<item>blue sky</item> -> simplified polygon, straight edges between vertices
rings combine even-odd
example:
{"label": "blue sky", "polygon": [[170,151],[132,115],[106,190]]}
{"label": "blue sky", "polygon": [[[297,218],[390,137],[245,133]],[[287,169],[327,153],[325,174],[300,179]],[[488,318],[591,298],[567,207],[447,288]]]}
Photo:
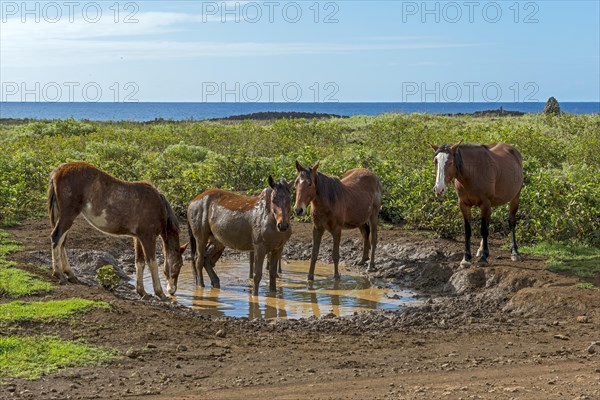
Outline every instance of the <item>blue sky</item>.
{"label": "blue sky", "polygon": [[[409,101],[544,101],[551,95],[562,101],[600,101],[600,1],[458,1],[454,2],[390,1],[300,1],[296,2],[240,1],[152,1],[120,2],[119,19],[115,20],[114,2],[85,2],[71,10],[58,1],[60,15],[50,2],[29,2],[27,11],[22,8],[22,3],[2,0],[0,34],[0,79],[3,91],[0,100],[70,100],[82,100],[86,87],[87,97],[105,101],[134,99],[141,101]],[[101,16],[97,13],[96,4],[101,6]],[[127,24],[123,19],[131,14]]]}

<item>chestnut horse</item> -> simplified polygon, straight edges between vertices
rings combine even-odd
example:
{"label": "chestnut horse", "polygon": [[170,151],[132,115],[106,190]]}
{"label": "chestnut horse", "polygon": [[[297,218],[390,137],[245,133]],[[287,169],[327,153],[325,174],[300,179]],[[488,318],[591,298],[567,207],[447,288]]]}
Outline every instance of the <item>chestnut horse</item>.
{"label": "chestnut horse", "polygon": [[314,272],[323,233],[327,230],[332,234],[333,244],[334,278],[339,279],[339,248],[342,229],[348,229],[359,228],[363,237],[363,254],[359,264],[364,265],[369,258],[369,249],[371,250],[370,263],[370,268],[373,268],[377,241],[377,231],[378,217],[381,206],[382,187],[379,178],[369,170],[362,168],[350,169],[340,179],[317,172],[319,161],[314,166],[305,168],[296,161],[296,168],[298,175],[295,182],[296,190],[295,213],[301,216],[305,214],[307,206],[311,204],[311,217],[313,224],[313,243],[308,280],[314,281]]}
{"label": "chestnut horse", "polygon": [[51,225],[53,229],[51,234],[53,275],[60,280],[61,284],[77,281],[68,263],[65,247],[66,236],[76,217],[80,214],[93,226],[103,232],[114,235],[125,235],[134,237],[136,276],[136,291],[143,299],[149,299],[143,284],[143,271],[146,262],[151,273],[155,295],[162,300],[166,299],[158,275],[158,268],[155,258],[156,240],[159,235],[163,241],[164,273],[168,283],[167,287],[170,294],[175,294],[177,281],[182,264],[182,254],[186,246],[180,247],[178,221],[167,199],[148,182],[127,182],[116,178],[87,163],[81,162],[73,162],[58,166],[50,175],[48,194],[48,207]]}
{"label": "chestnut horse", "polygon": [[[194,199],[188,208],[188,226],[193,259],[193,270],[197,285],[204,286],[202,269],[206,268],[213,287],[220,288],[220,281],[214,270],[212,260],[216,261],[225,247],[245,251],[254,252],[253,294],[258,295],[259,284],[261,280],[265,255],[269,255],[268,265],[276,266],[284,246],[291,235],[290,218],[291,190],[284,180],[276,183],[269,175],[269,187],[263,190],[260,195],[249,197],[218,189],[212,189],[202,193]],[[275,291],[277,268],[269,268],[270,280],[269,291]],[[205,257],[206,250],[210,250],[210,255]],[[206,247],[210,240],[212,246]]]}
{"label": "chestnut horse", "polygon": [[459,205],[464,220],[465,240],[465,250],[461,266],[469,266],[472,258],[470,249],[471,229],[471,207],[476,206],[481,209],[481,243],[476,256],[480,257],[477,263],[481,266],[488,263],[489,250],[488,246],[489,224],[492,208],[509,203],[509,225],[511,232],[512,243],[511,250],[511,259],[516,262],[519,258],[515,234],[516,216],[519,205],[519,197],[523,181],[522,156],[513,146],[500,143],[484,145],[463,144],[459,143],[452,145],[431,146],[434,151],[434,162],[436,166],[436,182],[434,188],[435,195],[443,196],[447,186],[453,179]]}

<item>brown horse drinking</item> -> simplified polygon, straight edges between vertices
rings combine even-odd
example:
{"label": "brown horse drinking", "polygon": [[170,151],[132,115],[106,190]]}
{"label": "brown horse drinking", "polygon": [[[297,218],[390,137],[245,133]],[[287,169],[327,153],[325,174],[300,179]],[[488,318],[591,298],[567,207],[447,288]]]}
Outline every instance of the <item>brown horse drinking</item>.
{"label": "brown horse drinking", "polygon": [[[220,281],[213,268],[213,262],[206,262],[207,258],[218,259],[217,257],[205,257],[208,241],[212,242],[212,253],[220,256],[224,247],[255,253],[253,294],[257,295],[262,276],[264,257],[269,254],[269,265],[276,266],[284,246],[291,234],[290,219],[291,191],[286,181],[275,182],[269,175],[269,186],[258,196],[249,197],[218,189],[211,189],[199,195],[193,200],[188,209],[188,225],[193,261],[193,269],[197,285],[204,286],[202,269],[206,268],[213,287],[220,288]],[[270,291],[275,291],[277,268],[269,268]]]}
{"label": "brown horse drinking", "polygon": [[482,266],[488,263],[489,250],[488,245],[489,223],[492,208],[509,203],[509,224],[512,239],[511,260],[518,261],[519,255],[515,236],[516,216],[519,205],[519,196],[523,181],[522,157],[518,151],[512,146],[500,143],[487,145],[460,144],[460,142],[453,145],[431,146],[434,151],[434,162],[436,166],[436,182],[434,188],[435,195],[443,196],[447,186],[453,179],[459,202],[459,206],[464,219],[465,239],[465,251],[461,266],[469,266],[472,258],[470,249],[471,227],[471,207],[476,206],[481,208],[481,244],[477,254],[480,258],[477,263]]}
{"label": "brown horse drinking", "polygon": [[340,179],[323,174],[317,171],[319,165],[318,161],[314,166],[304,168],[296,160],[296,167],[298,174],[296,181],[296,194],[295,211],[297,215],[304,215],[309,203],[311,207],[311,217],[313,224],[313,245],[308,280],[314,280],[314,272],[323,233],[325,229],[332,234],[333,242],[334,277],[339,280],[339,248],[342,229],[359,228],[363,237],[363,254],[359,264],[364,264],[369,258],[369,249],[371,250],[370,263],[370,269],[374,266],[375,251],[377,243],[377,229],[378,217],[381,206],[381,196],[382,188],[379,178],[367,169],[358,168],[347,171]]}
{"label": "brown horse drinking", "polygon": [[76,278],[70,267],[66,256],[65,245],[66,236],[76,217],[81,213],[92,226],[103,232],[115,235],[126,235],[134,237],[136,276],[136,291],[143,298],[148,298],[143,285],[143,270],[146,262],[151,272],[155,295],[162,299],[166,299],[160,283],[155,256],[156,240],[159,235],[163,241],[164,265],[164,273],[167,280],[169,293],[174,295],[182,262],[182,254],[186,246],[180,247],[178,221],[166,198],[147,182],[126,182],[113,177],[93,166],[83,162],[74,162],[60,165],[50,175],[48,195],[48,206],[51,225],[53,229],[51,237],[53,273],[63,285],[66,281],[77,282]]}

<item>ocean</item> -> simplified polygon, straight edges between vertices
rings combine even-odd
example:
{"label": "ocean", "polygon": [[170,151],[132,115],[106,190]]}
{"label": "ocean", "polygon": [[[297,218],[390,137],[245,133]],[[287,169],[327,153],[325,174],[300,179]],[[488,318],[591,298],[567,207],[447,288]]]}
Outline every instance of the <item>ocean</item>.
{"label": "ocean", "polygon": [[[302,112],[335,114],[343,116],[364,115],[376,115],[384,113],[420,113],[443,114],[470,113],[487,110],[495,110],[501,107],[507,111],[519,111],[527,113],[538,113],[543,111],[545,102],[501,103],[482,102],[478,103],[356,103],[338,102],[310,103],[169,103],[132,102],[110,103],[105,102],[91,103],[82,102],[78,103],[59,102],[55,103],[41,102],[0,102],[0,118],[60,119],[73,118],[79,120],[112,121],[150,121],[161,118],[167,120],[200,120],[229,117],[234,115],[249,114],[259,112]],[[600,113],[600,102],[564,102],[559,104],[562,111],[574,114],[591,114]]]}

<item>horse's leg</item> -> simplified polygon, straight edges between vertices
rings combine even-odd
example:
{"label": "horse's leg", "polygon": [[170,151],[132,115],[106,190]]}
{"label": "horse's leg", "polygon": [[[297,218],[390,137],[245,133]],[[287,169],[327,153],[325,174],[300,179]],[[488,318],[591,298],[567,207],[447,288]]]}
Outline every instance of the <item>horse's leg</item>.
{"label": "horse's leg", "polygon": [[79,281],[74,274],[71,268],[67,257],[66,250],[66,243],[67,239],[66,234],[61,247],[61,256],[62,268],[67,277],[68,281],[72,283],[79,283]]}
{"label": "horse's leg", "polygon": [[280,273],[281,275],[282,273],[282,257],[283,247],[280,252],[279,257],[277,262],[278,268],[277,270],[278,274],[278,278]]}
{"label": "horse's leg", "polygon": [[146,293],[144,286],[143,279],[143,274],[145,266],[145,260],[144,253],[140,240],[134,237],[134,251],[135,257],[136,279],[136,291],[143,300],[147,300],[151,297]]}
{"label": "horse's leg", "polygon": [[254,274],[253,281],[254,279],[253,294],[258,297],[259,289],[259,285],[262,278],[264,258],[265,258],[265,249],[262,247],[255,247],[255,265]]}
{"label": "horse's leg", "polygon": [[478,266],[483,266],[488,264],[489,249],[488,245],[489,225],[491,214],[491,206],[485,203],[480,206],[481,210],[481,234],[482,238],[483,250],[482,254],[478,261]]}
{"label": "horse's leg", "polygon": [[156,261],[156,237],[143,237],[137,239],[141,241],[141,243],[145,258],[145,260],[148,265],[150,271],[155,295],[161,300],[167,300],[167,297],[164,293],[160,281],[158,270],[158,265]]}
{"label": "horse's leg", "polygon": [[203,270],[205,262],[205,255],[208,242],[208,235],[201,228],[200,232],[195,232],[193,233],[196,240],[196,249],[195,260],[194,271],[196,286],[205,287],[203,275]]}
{"label": "horse's leg", "polygon": [[459,201],[459,207],[463,217],[464,223],[465,245],[464,255],[463,259],[460,264],[461,266],[466,267],[470,265],[472,259],[470,242],[471,238],[471,208],[463,203],[464,202]]}
{"label": "horse's leg", "polygon": [[518,252],[518,247],[516,241],[515,229],[516,227],[516,214],[518,210],[519,206],[519,194],[510,202],[509,209],[509,225],[511,232],[512,245],[511,246],[511,261],[520,261],[520,256]]}
{"label": "horse's leg", "polygon": [[[206,270],[209,277],[211,281],[212,288],[220,288],[220,281],[215,271],[214,270],[214,266],[211,260],[207,260],[203,254],[203,265],[200,266],[200,273],[203,266]],[[212,240],[214,252],[219,256],[215,258],[215,263],[222,254],[224,250],[224,246],[213,238]]]}
{"label": "horse's leg", "polygon": [[482,255],[484,247],[484,244],[483,237],[480,242],[480,245],[477,251],[476,256],[478,257]]}
{"label": "horse's leg", "polygon": [[333,247],[332,256],[334,264],[334,279],[340,279],[339,269],[338,268],[340,256],[339,251],[340,244],[341,238],[341,228],[332,231],[333,243]]}
{"label": "horse's leg", "polygon": [[369,250],[371,246],[369,238],[370,232],[370,228],[367,222],[359,227],[359,229],[363,238],[363,254],[361,259],[358,264],[360,266],[364,265],[369,258]]}
{"label": "horse's leg", "polygon": [[371,233],[371,256],[370,261],[369,270],[374,271],[375,259],[375,255],[376,247],[378,243],[378,226],[379,212],[372,214],[369,225]]}
{"label": "horse's leg", "polygon": [[[52,252],[52,256],[53,276],[59,279],[60,284],[66,284],[68,281],[65,275],[65,264],[63,263],[67,261],[65,246],[64,248],[67,232],[71,227],[76,216],[70,214],[64,213],[59,218],[51,234]],[[67,267],[71,274],[73,274],[69,267]]]}
{"label": "horse's leg", "polygon": [[281,254],[281,250],[277,249],[272,251],[269,255],[269,263],[271,267],[269,270],[269,288],[270,292],[276,292],[276,281],[278,276],[277,271],[277,263],[279,258]]}
{"label": "horse's leg", "polygon": [[254,253],[253,251],[249,253],[249,266],[250,264],[249,271],[249,279],[251,279],[253,278],[254,262]]}
{"label": "horse's leg", "polygon": [[319,252],[321,241],[324,231],[324,229],[313,225],[313,243],[309,271],[308,277],[308,281],[314,281],[314,272]]}

